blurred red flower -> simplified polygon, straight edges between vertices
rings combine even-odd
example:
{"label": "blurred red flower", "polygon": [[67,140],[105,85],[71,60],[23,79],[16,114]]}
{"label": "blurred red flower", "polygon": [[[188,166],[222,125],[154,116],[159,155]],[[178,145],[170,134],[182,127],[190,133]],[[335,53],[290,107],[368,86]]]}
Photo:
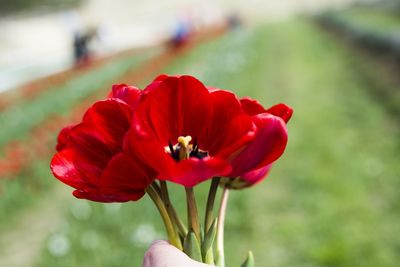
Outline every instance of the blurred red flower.
{"label": "blurred red flower", "polygon": [[190,76],[173,77],[161,75],[143,91],[143,95],[135,111],[133,128],[129,131],[126,144],[126,151],[138,156],[159,172],[158,179],[167,180],[191,187],[214,176],[241,177],[247,184],[253,184],[265,176],[271,163],[278,159],[286,147],[287,139],[286,121],[291,117],[292,110],[283,104],[277,105],[266,111],[257,101],[249,99],[239,100],[236,95],[231,92],[214,88],[206,88],[200,81]]}
{"label": "blurred red flower", "polygon": [[81,123],[64,128],[58,136],[57,153],[51,161],[51,169],[56,178],[76,189],[73,193],[76,197],[101,202],[123,202],[140,199],[145,193],[145,189],[152,181],[156,174],[155,171],[133,154],[128,154],[122,149],[125,136],[130,127],[134,110],[140,98],[142,91],[134,87],[122,85],[114,85],[108,99],[96,102],[85,114]]}

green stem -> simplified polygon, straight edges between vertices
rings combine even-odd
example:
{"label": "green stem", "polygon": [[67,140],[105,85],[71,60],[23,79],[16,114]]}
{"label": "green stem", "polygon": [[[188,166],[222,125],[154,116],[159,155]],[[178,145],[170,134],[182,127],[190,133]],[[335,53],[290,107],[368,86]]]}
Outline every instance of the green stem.
{"label": "green stem", "polygon": [[155,204],[163,220],[167,233],[169,242],[176,247],[181,250],[183,250],[183,248],[180,240],[178,235],[177,234],[169,216],[165,206],[160,196],[157,191],[154,187],[154,185],[151,185],[147,187],[146,191]]}
{"label": "green stem", "polygon": [[188,220],[189,230],[193,230],[195,234],[198,241],[201,242],[200,230],[200,226],[199,224],[197,206],[193,189],[192,187],[185,187],[186,194],[187,200],[187,208]]}
{"label": "green stem", "polygon": [[167,211],[170,217],[174,222],[178,229],[179,233],[180,234],[182,238],[186,237],[188,231],[185,226],[184,224],[178,215],[175,209],[170,200],[167,183],[168,182],[160,180],[160,186],[161,196],[164,201]]}
{"label": "green stem", "polygon": [[213,221],[213,211],[215,199],[218,187],[220,181],[220,177],[215,177],[214,179],[213,177],[210,187],[208,197],[206,207],[205,219],[204,224],[204,232],[207,233]]}
{"label": "green stem", "polygon": [[160,186],[154,181],[151,185],[155,191],[156,191],[158,195],[162,197],[162,194]]}
{"label": "green stem", "polygon": [[222,194],[217,223],[217,235],[216,244],[217,266],[219,267],[225,267],[224,248],[224,224],[229,194],[229,189],[226,187],[224,187]]}

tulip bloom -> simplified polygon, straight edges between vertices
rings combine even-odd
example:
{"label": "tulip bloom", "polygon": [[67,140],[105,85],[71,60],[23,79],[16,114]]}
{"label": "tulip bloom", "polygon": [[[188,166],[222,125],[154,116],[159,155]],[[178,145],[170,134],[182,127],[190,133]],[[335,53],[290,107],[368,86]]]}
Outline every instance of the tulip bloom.
{"label": "tulip bloom", "polygon": [[286,124],[292,116],[293,110],[289,107],[283,104],[276,105],[268,109],[264,109],[258,102],[249,98],[242,98],[241,103],[243,108],[252,118],[256,126],[256,131],[255,138],[243,148],[239,154],[231,161],[233,168],[232,172],[227,176],[232,177],[240,177],[242,184],[239,182],[236,186],[233,182],[232,186],[239,188],[255,184],[263,180],[269,171],[273,162],[281,156],[285,149],[287,142],[287,133]]}
{"label": "tulip bloom", "polygon": [[[250,99],[240,99],[231,92],[214,88],[206,88],[200,81],[190,76],[171,77],[164,75],[158,78],[145,89],[135,111],[133,128],[129,131],[125,149],[132,154],[136,154],[160,173],[157,178],[181,184],[188,187],[192,187],[201,182],[215,176],[240,177],[248,180],[251,184],[253,178],[259,180],[260,174],[252,174],[261,169],[265,175],[264,169],[281,155],[286,147],[287,139],[286,125],[280,114],[266,110],[262,106]],[[285,106],[281,111],[291,113],[291,109]]]}
{"label": "tulip bloom", "polygon": [[[184,247],[181,241],[185,240],[185,252],[194,259],[214,264],[212,232],[216,235],[215,240],[219,266],[224,266],[223,235],[223,226],[229,192],[231,188],[240,189],[260,182],[268,173],[272,165],[283,153],[287,144],[287,133],[286,124],[294,111],[282,103],[266,109],[256,101],[249,98],[238,98],[234,93],[216,88],[207,87],[195,78],[190,76],[173,76],[161,75],[143,90],[127,85],[115,85],[106,100],[96,102],[86,112],[81,123],[65,127],[58,136],[57,153],[51,161],[51,169],[56,178],[76,189],[73,193],[76,197],[101,202],[122,202],[138,200],[147,192],[157,207],[165,225],[170,243],[180,250]],[[167,251],[156,244],[146,254],[143,266],[163,265],[208,266],[191,260],[182,253],[169,258],[162,258]],[[167,183],[156,183],[155,179],[171,181],[185,186],[188,210],[188,228],[184,227],[169,198]],[[213,177],[206,206],[204,229],[205,235],[202,239],[193,186]],[[214,202],[219,185],[224,185],[217,221],[213,216]]]}
{"label": "tulip bloom", "polygon": [[141,160],[133,154],[128,154],[122,149],[125,136],[130,127],[134,110],[141,96],[141,92],[138,88],[122,85],[115,85],[108,99],[96,102],[85,114],[81,123],[64,128],[58,136],[57,153],[51,161],[51,169],[54,175],[62,182],[75,188],[74,196],[100,202],[123,202],[140,199],[144,195],[146,187],[152,182],[156,173]]}

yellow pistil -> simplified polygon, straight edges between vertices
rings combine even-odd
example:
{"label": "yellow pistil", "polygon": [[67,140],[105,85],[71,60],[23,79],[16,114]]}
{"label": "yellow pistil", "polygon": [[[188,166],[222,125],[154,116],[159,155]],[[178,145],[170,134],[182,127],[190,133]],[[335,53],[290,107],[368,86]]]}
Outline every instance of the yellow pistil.
{"label": "yellow pistil", "polygon": [[177,138],[178,142],[179,147],[180,145],[179,154],[179,159],[181,160],[189,158],[190,153],[192,149],[191,150],[191,145],[189,145],[189,144],[192,139],[192,137],[190,136],[181,136]]}

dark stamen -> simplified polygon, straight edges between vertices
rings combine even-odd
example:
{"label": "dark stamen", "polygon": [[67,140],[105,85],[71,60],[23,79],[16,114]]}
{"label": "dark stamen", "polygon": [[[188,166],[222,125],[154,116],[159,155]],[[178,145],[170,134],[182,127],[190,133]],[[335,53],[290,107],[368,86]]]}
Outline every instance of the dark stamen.
{"label": "dark stamen", "polygon": [[169,139],[168,144],[171,154],[174,154],[174,149],[170,140]]}
{"label": "dark stamen", "polygon": [[204,151],[197,151],[196,155],[194,156],[197,157],[198,159],[202,159],[208,156],[208,152]]}
{"label": "dark stamen", "polygon": [[194,148],[195,154],[197,154],[199,150],[199,147],[197,141],[197,137],[195,137],[194,144]]}
{"label": "dark stamen", "polygon": [[193,144],[193,148],[190,154],[190,157],[195,156],[197,156],[199,149],[197,141],[197,139],[195,136]]}
{"label": "dark stamen", "polygon": [[176,154],[172,144],[170,140],[169,139],[168,144],[170,151],[171,155],[175,160],[179,160],[179,152],[178,150]]}

